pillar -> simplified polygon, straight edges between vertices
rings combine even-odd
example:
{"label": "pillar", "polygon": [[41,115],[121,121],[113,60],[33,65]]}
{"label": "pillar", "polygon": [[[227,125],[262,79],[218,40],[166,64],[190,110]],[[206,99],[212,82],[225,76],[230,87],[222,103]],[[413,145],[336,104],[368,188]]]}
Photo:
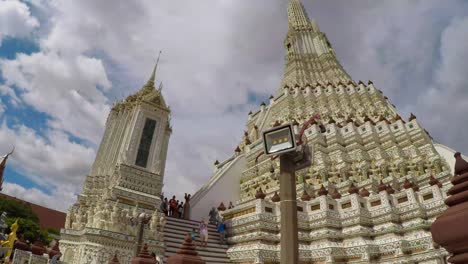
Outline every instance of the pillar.
{"label": "pillar", "polygon": [[292,158],[287,155],[280,155],[280,177],[279,181],[280,187],[280,194],[281,202],[280,200],[281,222],[281,249],[280,258],[281,264],[299,263],[298,237],[297,210],[296,191],[295,168]]}

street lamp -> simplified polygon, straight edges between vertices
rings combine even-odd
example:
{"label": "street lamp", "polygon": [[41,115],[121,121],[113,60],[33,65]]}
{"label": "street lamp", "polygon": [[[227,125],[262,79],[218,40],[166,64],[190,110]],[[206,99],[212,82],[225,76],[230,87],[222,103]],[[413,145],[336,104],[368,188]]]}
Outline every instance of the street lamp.
{"label": "street lamp", "polygon": [[292,125],[288,124],[283,126],[275,127],[263,132],[263,138],[264,142],[265,154],[269,156],[281,154],[290,152],[295,151],[296,147],[296,143]]}
{"label": "street lamp", "polygon": [[294,264],[299,263],[298,234],[297,211],[297,201],[295,172],[300,169],[310,166],[312,158],[308,147],[302,140],[305,129],[314,121],[321,117],[316,113],[304,124],[298,136],[297,142],[293,128],[291,124],[275,127],[263,132],[263,141],[266,155],[275,158],[279,155],[280,161],[280,177],[279,181],[280,189],[281,232],[280,262],[283,264]]}
{"label": "street lamp", "polygon": [[131,217],[128,219],[130,222],[131,226],[134,226],[139,225],[139,227],[136,239],[137,243],[134,250],[134,256],[138,256],[138,255],[141,250],[142,243],[143,241],[143,237],[145,225],[147,225],[150,221],[152,217],[152,216],[143,212],[139,214],[137,218]]}

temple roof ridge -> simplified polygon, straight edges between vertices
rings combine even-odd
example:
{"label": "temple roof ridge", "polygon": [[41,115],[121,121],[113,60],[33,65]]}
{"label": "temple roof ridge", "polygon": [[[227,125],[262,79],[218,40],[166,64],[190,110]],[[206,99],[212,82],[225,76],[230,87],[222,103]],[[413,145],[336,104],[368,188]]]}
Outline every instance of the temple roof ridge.
{"label": "temple roof ridge", "polygon": [[165,109],[170,110],[166,103],[162,94],[163,83],[161,81],[158,88],[155,87],[155,83],[156,75],[161,53],[160,51],[156,62],[150,77],[144,86],[140,90],[124,99],[121,103],[114,104],[114,109],[119,109],[124,105],[126,106],[135,104],[135,103],[143,101],[155,104]]}

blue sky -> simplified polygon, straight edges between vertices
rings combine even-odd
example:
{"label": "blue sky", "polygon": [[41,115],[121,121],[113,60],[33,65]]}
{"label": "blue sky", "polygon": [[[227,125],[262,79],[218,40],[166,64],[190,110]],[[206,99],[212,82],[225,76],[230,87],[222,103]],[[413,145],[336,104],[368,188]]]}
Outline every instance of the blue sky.
{"label": "blue sky", "polygon": [[[171,138],[166,169],[165,193],[181,194],[196,191],[211,175],[213,161],[228,158],[240,141],[249,110],[254,111],[278,89],[282,77],[284,57],[283,40],[287,31],[286,0],[233,1],[229,2],[210,0],[194,3],[178,3],[156,0],[123,1],[92,1],[0,0],[0,153],[6,153],[14,144],[17,150],[8,162],[4,186],[4,192],[63,211],[74,202],[92,163],[103,132],[105,121],[112,102],[137,91],[148,79],[158,51],[163,50],[156,81],[164,81],[163,93],[172,110],[173,134]],[[412,112],[437,141],[468,154],[468,143],[463,132],[468,124],[468,95],[466,70],[468,33],[468,1],[392,1],[355,0],[346,4],[339,0],[316,1],[302,0],[311,17],[316,18],[322,31],[326,33],[337,53],[339,60],[354,80],[370,80],[390,98],[405,119]]]}

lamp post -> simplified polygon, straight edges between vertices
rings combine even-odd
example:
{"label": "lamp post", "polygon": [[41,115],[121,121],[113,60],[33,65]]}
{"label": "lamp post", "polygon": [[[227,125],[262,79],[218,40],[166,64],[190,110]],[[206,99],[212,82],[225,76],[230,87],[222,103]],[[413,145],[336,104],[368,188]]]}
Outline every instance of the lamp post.
{"label": "lamp post", "polygon": [[139,252],[141,251],[141,247],[143,242],[143,238],[145,225],[147,225],[151,219],[153,217],[143,212],[139,214],[139,215],[136,220],[133,216],[129,219],[132,226],[138,225],[138,230],[136,240],[137,242],[135,246],[134,253],[134,257],[138,256]]}
{"label": "lamp post", "polygon": [[281,229],[280,231],[281,237],[280,241],[281,245],[280,250],[280,263],[285,264],[299,263],[298,232],[297,209],[296,178],[295,172],[300,169],[307,167],[311,165],[311,156],[308,147],[302,142],[302,137],[306,128],[321,116],[315,114],[304,124],[298,136],[298,141],[296,142],[295,134],[292,125],[285,125],[273,128],[264,132],[263,135],[265,154],[272,157],[273,160],[275,155],[279,155],[280,161],[280,180],[279,178],[280,192]]}
{"label": "lamp post", "polygon": [[293,160],[286,154],[280,155],[280,177],[279,181],[280,189],[281,230],[280,231],[281,237],[280,241],[281,245],[281,252],[280,257],[281,263],[299,263],[298,238],[297,211],[295,170]]}

